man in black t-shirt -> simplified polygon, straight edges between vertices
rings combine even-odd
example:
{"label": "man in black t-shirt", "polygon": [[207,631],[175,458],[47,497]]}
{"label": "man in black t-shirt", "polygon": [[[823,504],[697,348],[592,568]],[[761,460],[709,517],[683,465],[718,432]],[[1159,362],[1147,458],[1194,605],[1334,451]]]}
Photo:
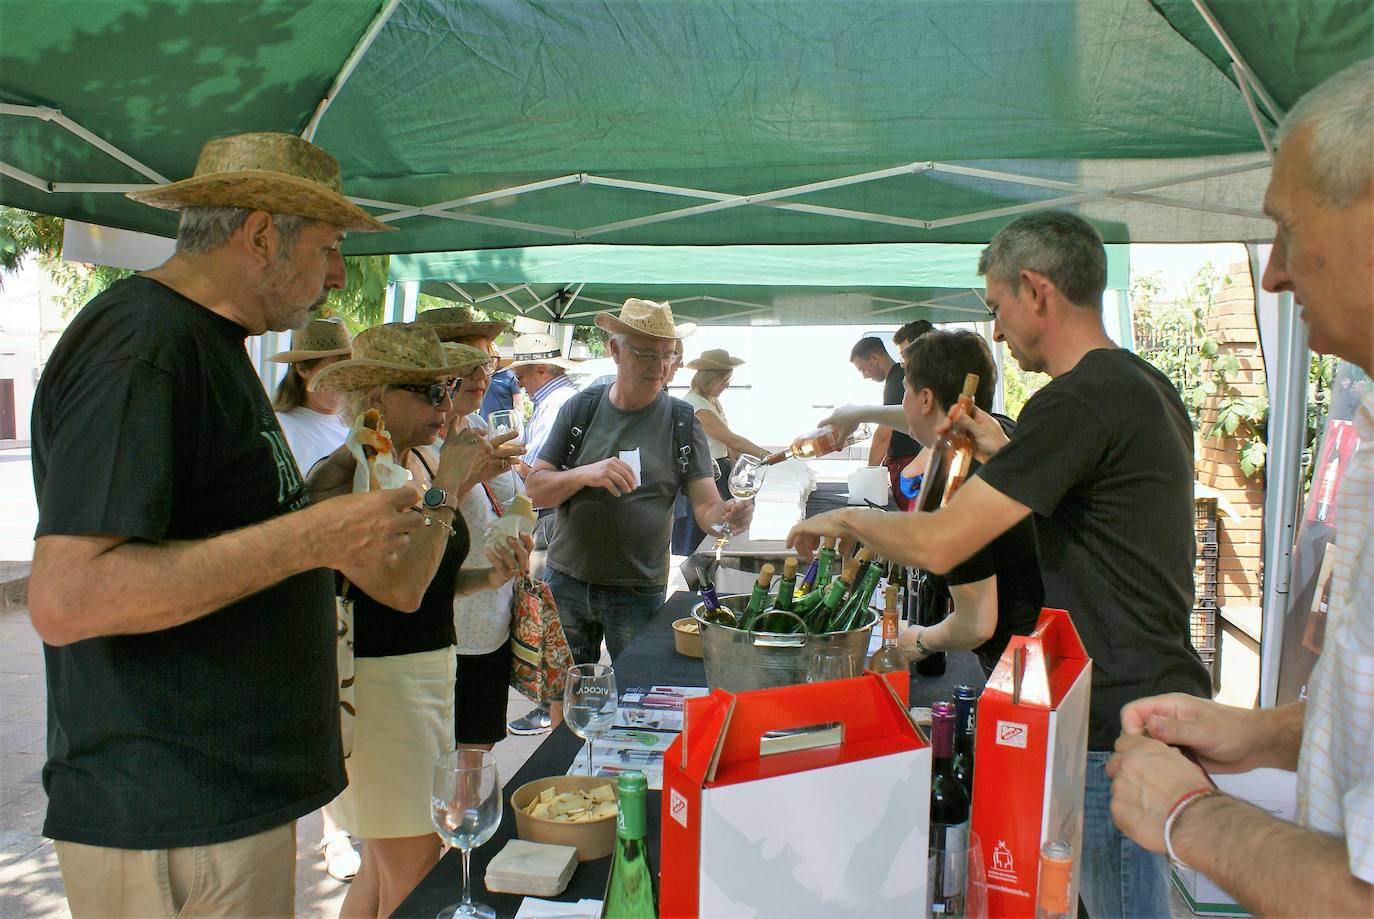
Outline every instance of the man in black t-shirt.
{"label": "man in black t-shirt", "polygon": [[176,254],[160,267],[116,284],[84,307],[57,344],[37,388],[32,435],[39,520],[29,590],[30,617],[45,645],[49,743],[43,779],[49,801],[44,833],[54,839],[69,904],[75,915],[162,915],[166,914],[291,915],[294,902],[295,819],[331,801],[344,785],[336,675],[332,567],[364,587],[376,583],[421,525],[412,488],[338,498],[313,506],[244,345],[247,335],[296,327],[345,277],[339,246],[346,231],[383,228],[342,196],[334,158],[291,134],[249,134],[207,143],[192,178],[133,195],[146,203],[182,210]]}
{"label": "man in black t-shirt", "polygon": [[[1112,343],[1102,324],[1101,301],[1106,282],[1106,251],[1091,224],[1064,212],[1048,212],[1024,216],[998,232],[980,259],[996,336],[1026,370],[1046,372],[1053,379],[1026,403],[1010,440],[995,419],[981,411],[959,422],[975,439],[985,466],[937,513],[895,515],[885,524],[883,512],[850,507],[801,522],[788,539],[806,556],[823,536],[861,539],[886,558],[944,573],[1033,513],[1046,605],[1067,609],[1093,660],[1081,893],[1092,916],[1169,916],[1165,860],[1125,838],[1112,823],[1105,765],[1121,728],[1122,705],[1141,696],[1173,691],[1207,697],[1211,680],[1189,641],[1194,543],[1192,428],[1176,389],[1156,368]],[[872,412],[844,410],[831,417],[842,433]]]}
{"label": "man in black t-shirt", "polygon": [[[921,446],[909,436],[903,424],[895,427],[880,424],[873,438],[868,462],[870,466],[883,465],[888,469],[894,499],[899,509],[906,510],[910,500],[902,492],[899,485],[902,472],[920,453]],[[904,393],[903,367],[892,360],[881,340],[870,336],[860,340],[851,351],[851,362],[865,379],[884,384],[884,404],[900,406]]]}
{"label": "man in black t-shirt", "polygon": [[[949,591],[954,611],[944,621],[929,627],[912,626],[901,634],[899,645],[909,659],[918,660],[940,651],[971,650],[977,655],[985,675],[989,675],[1013,634],[1030,634],[1036,623],[1044,599],[1031,518],[1026,517],[945,574],[929,576],[935,591]],[[938,441],[936,430],[960,395],[966,375],[972,372],[980,377],[974,404],[985,409],[990,407],[998,372],[985,340],[969,330],[928,332],[904,348],[905,392],[903,407],[908,426],[918,443],[929,447]],[[1008,432],[1016,427],[1014,421],[994,414]],[[980,466],[975,462],[970,475],[976,474]]]}

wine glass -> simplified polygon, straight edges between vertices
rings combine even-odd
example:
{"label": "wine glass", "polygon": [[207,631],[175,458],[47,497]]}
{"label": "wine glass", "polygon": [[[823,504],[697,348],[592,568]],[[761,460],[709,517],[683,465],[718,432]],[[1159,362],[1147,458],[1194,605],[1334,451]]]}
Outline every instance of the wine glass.
{"label": "wine glass", "polygon": [[838,647],[820,647],[813,652],[808,665],[807,682],[812,683],[856,677],[862,673],[862,666],[858,664],[848,650]]}
{"label": "wine glass", "polygon": [[963,840],[953,833],[946,835],[946,844],[930,846],[928,858],[927,885],[928,915],[957,915],[969,919],[988,919],[987,882],[980,839],[976,833],[967,832]]}
{"label": "wine glass", "polygon": [[[752,499],[761,488],[768,468],[761,458],[747,454],[741,454],[732,469],[727,480],[728,489],[733,497],[744,500]],[[718,558],[723,547],[733,534],[733,530],[724,519],[712,525],[711,530],[717,537],[715,548]]]}
{"label": "wine glass", "polygon": [[594,739],[609,731],[613,725],[618,708],[618,695],[614,670],[611,666],[600,664],[577,664],[567,670],[564,698],[564,720],[572,732],[588,742],[588,776],[595,775],[593,756]]}
{"label": "wine glass", "polygon": [[494,436],[501,435],[513,431],[517,433],[517,440],[522,431],[522,419],[519,413],[511,410],[502,410],[489,413],[487,417],[490,432]]}
{"label": "wine glass", "polygon": [[434,764],[432,794],[432,821],[441,838],[461,851],[463,884],[462,900],[441,910],[435,919],[454,919],[458,917],[478,917],[496,919],[494,908],[472,901],[470,894],[470,854],[472,849],[488,841],[500,825],[502,814],[502,791],[494,755],[489,751],[474,749],[459,749],[440,754]]}

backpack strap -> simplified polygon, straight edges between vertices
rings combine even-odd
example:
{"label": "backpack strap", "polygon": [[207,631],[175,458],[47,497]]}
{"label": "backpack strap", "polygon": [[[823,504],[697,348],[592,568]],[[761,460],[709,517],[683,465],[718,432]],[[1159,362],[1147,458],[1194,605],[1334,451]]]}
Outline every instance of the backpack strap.
{"label": "backpack strap", "polygon": [[588,388],[572,398],[572,418],[564,460],[559,470],[566,470],[574,466],[580,453],[584,437],[597,411],[607,384],[600,384]]}
{"label": "backpack strap", "polygon": [[693,452],[693,423],[695,419],[695,411],[691,405],[685,401],[671,396],[673,407],[673,457],[680,490],[684,488],[689,471]]}

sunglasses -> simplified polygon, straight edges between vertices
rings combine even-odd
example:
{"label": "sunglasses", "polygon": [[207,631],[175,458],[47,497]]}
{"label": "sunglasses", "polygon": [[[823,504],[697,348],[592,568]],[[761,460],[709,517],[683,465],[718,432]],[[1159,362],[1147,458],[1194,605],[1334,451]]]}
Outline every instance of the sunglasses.
{"label": "sunglasses", "polygon": [[479,379],[483,376],[492,374],[497,368],[499,362],[497,357],[492,357],[483,363],[475,365],[460,374],[460,379],[466,379],[475,381]]}
{"label": "sunglasses", "polygon": [[438,382],[430,384],[394,384],[393,389],[402,390],[414,393],[426,399],[432,407],[440,407],[446,399],[450,399],[456,386],[456,382]]}

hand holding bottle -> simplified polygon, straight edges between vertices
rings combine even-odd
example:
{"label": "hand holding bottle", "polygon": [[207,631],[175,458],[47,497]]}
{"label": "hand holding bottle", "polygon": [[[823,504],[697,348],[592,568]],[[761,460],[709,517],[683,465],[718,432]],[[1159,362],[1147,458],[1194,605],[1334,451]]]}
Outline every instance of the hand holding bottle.
{"label": "hand holding bottle", "polygon": [[946,418],[940,422],[935,431],[937,438],[942,438],[956,427],[967,434],[973,441],[975,458],[982,463],[1008,443],[1009,439],[1000,424],[989,414],[976,406],[969,412],[957,402],[950,409]]}
{"label": "hand holding bottle", "polygon": [[808,562],[814,557],[822,538],[826,537],[840,539],[846,536],[841,527],[841,515],[846,512],[844,508],[823,513],[800,521],[792,527],[788,534],[786,544],[788,548],[794,549],[802,560]]}

